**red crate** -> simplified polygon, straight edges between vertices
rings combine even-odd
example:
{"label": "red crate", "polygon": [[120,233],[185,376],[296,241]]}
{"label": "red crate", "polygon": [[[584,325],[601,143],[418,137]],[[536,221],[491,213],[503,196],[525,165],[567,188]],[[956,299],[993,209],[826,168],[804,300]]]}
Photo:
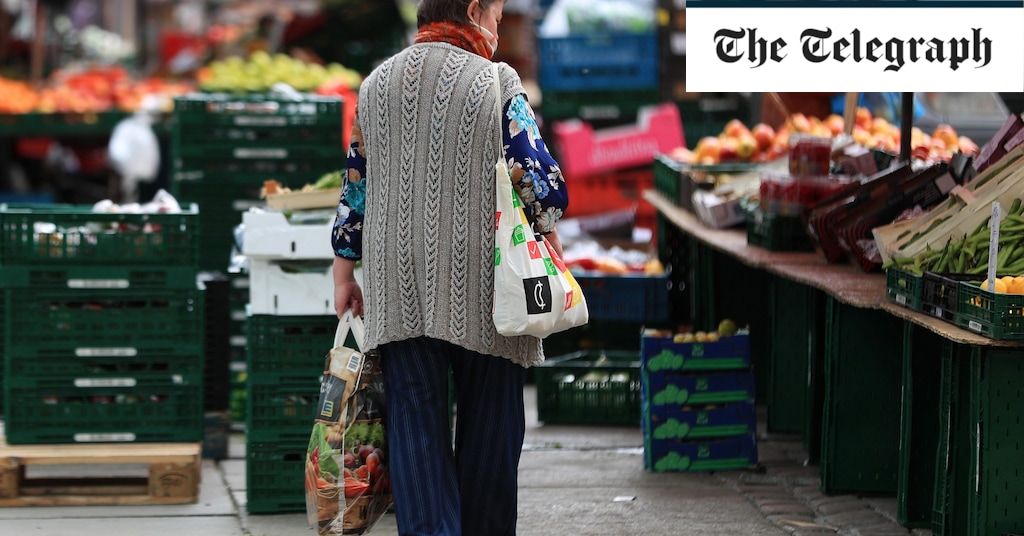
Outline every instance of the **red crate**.
{"label": "red crate", "polygon": [[554,140],[563,173],[570,182],[590,176],[642,165],[651,165],[656,154],[668,152],[685,144],[682,124],[677,105],[669,103],[640,109],[636,124],[594,130],[592,125],[579,119],[557,122],[553,126]]}
{"label": "red crate", "polygon": [[570,181],[568,185],[569,205],[564,216],[568,218],[590,216],[635,208],[635,221],[638,226],[648,226],[653,229],[657,213],[655,207],[643,198],[643,191],[654,187],[653,165],[612,172],[608,172]]}

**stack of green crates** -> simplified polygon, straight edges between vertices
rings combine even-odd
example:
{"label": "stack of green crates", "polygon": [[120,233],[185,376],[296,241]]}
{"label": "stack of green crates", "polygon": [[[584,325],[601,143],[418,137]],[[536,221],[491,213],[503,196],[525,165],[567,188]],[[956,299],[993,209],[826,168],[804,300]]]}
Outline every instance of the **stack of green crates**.
{"label": "stack of green crates", "polygon": [[179,201],[196,203],[200,206],[204,233],[203,248],[200,254],[200,268],[204,270],[226,270],[234,243],[233,231],[241,222],[241,212],[262,204],[260,193],[265,181],[275,180],[282,185],[296,190],[314,182],[326,173],[343,169],[345,162],[345,150],[342,146],[342,100],[338,97],[304,95],[298,100],[259,95],[234,95],[198,93],[176,98],[172,124],[172,192]]}
{"label": "stack of green crates", "polygon": [[3,361],[6,437],[10,444],[100,442],[148,442],[201,441],[203,437],[204,321],[203,293],[196,286],[199,212],[195,206],[179,213],[126,214],[93,212],[90,206],[37,205],[18,208],[0,205],[0,281],[5,311],[3,338]]}
{"label": "stack of green crates", "polygon": [[246,308],[249,301],[249,274],[242,269],[228,271],[229,287],[228,291],[229,325],[228,341],[229,355],[229,411],[233,429],[244,429],[246,418],[247,376],[246,338],[247,322]]}
{"label": "stack of green crates", "polygon": [[649,330],[644,332],[641,342],[641,426],[644,438],[645,469],[656,472],[681,471],[711,471],[746,468],[757,464],[755,390],[755,381],[751,365],[749,335],[743,334],[722,337],[712,342],[685,342],[671,334]]}
{"label": "stack of green crates", "polygon": [[339,318],[332,315],[286,316],[261,314],[248,316],[246,400],[247,480],[247,510],[251,513],[273,513],[305,510],[302,464],[310,436],[326,356],[333,346]]}

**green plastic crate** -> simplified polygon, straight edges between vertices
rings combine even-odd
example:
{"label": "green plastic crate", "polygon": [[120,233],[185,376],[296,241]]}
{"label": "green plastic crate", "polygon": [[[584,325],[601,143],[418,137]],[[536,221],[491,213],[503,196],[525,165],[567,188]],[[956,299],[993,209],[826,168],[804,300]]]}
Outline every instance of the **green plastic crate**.
{"label": "green plastic crate", "polygon": [[175,169],[180,170],[197,168],[196,163],[201,163],[204,170],[214,163],[231,162],[235,163],[246,162],[266,163],[273,162],[296,163],[305,162],[328,162],[335,158],[344,161],[346,153],[340,145],[332,146],[316,146],[304,145],[261,147],[253,147],[243,144],[231,146],[223,146],[208,144],[178,146],[175,158]]}
{"label": "green plastic crate", "polygon": [[7,442],[11,444],[103,442],[200,442],[203,436],[203,386],[125,387],[38,389],[9,385],[7,392],[5,426]]}
{"label": "green plastic crate", "polygon": [[117,289],[128,289],[141,291],[196,288],[197,266],[176,266],[164,267],[111,265],[105,266],[39,266],[4,266],[0,271],[0,287],[11,288],[58,289],[72,289],[86,291]]}
{"label": "green plastic crate", "polygon": [[922,276],[894,267],[886,270],[886,295],[889,300],[908,308],[917,311],[921,311],[922,280]]}
{"label": "green plastic crate", "polygon": [[308,440],[320,393],[321,373],[305,375],[300,374],[290,375],[274,382],[248,381],[246,401],[246,432],[248,440],[266,442],[283,442]]}
{"label": "green plastic crate", "polygon": [[17,348],[6,348],[4,371],[21,388],[31,387],[42,389],[69,387],[87,388],[91,386],[126,384],[136,387],[160,387],[168,385],[194,385],[203,383],[204,365],[203,346],[195,344],[175,346],[166,350],[135,349],[131,351],[126,348],[108,349],[107,355],[103,355],[103,349],[98,349],[92,354],[69,350],[62,355],[55,352],[48,352],[43,359],[30,353],[20,353]]}
{"label": "green plastic crate", "polygon": [[767,431],[779,433],[802,433],[804,429],[804,412],[809,396],[809,366],[813,351],[811,346],[815,331],[815,325],[818,314],[816,291],[811,287],[780,277],[773,277],[769,291],[770,323],[770,353],[767,388]]}
{"label": "green plastic crate", "polygon": [[130,214],[124,213],[93,212],[91,206],[57,205],[41,205],[17,208],[7,205],[0,205],[0,266],[104,265],[194,266],[198,260],[199,220],[198,207],[194,205],[179,213]]}
{"label": "green plastic crate", "polygon": [[772,251],[814,251],[814,246],[804,228],[802,218],[798,216],[791,216],[767,214],[757,209],[746,213],[746,221],[747,243]]}
{"label": "green plastic crate", "polygon": [[248,319],[247,346],[247,368],[249,381],[262,381],[264,377],[271,381],[276,381],[282,374],[293,375],[309,375],[318,379],[324,370],[325,357],[333,347],[339,319],[334,315],[284,316],[272,315],[250,315]]}
{"label": "green plastic crate", "polygon": [[245,361],[229,361],[229,390],[229,413],[233,427],[245,427],[247,419],[248,401],[248,377]]}
{"label": "green plastic crate", "polygon": [[903,370],[901,411],[899,472],[897,482],[897,519],[901,525],[910,528],[930,528],[935,489],[936,453],[939,439],[941,366],[943,352],[948,351],[949,342],[928,329],[904,320],[903,353]]}
{"label": "green plastic crate", "polygon": [[547,359],[542,365],[535,368],[535,378],[537,393],[538,421],[550,424],[580,424],[639,425],[641,392],[640,363],[638,354],[629,352],[594,352],[583,351]]}
{"label": "green plastic crate", "polygon": [[826,302],[825,398],[822,422],[821,475],[821,490],[826,493],[865,493],[896,494],[899,460],[902,349],[898,342],[902,336],[902,323],[893,321],[892,314],[876,309],[865,309],[845,304],[830,295]]}
{"label": "green plastic crate", "polygon": [[941,371],[939,433],[936,457],[935,488],[933,503],[931,528],[934,536],[964,536],[968,535],[967,507],[971,497],[968,474],[974,470],[970,452],[974,448],[971,444],[968,429],[972,426],[969,399],[970,354],[966,347],[947,345],[940,363]]}
{"label": "green plastic crate", "polygon": [[275,442],[247,441],[246,450],[246,510],[251,514],[268,514],[292,512],[305,512],[304,464],[309,441],[308,437],[303,441],[287,442],[281,443]]}
{"label": "green plastic crate", "polygon": [[[127,112],[114,110],[105,112],[55,112],[51,113],[33,112],[21,114],[0,114],[0,136],[96,136],[100,137],[109,136],[117,124],[131,115]],[[154,130],[159,130],[159,124],[154,124]]]}
{"label": "green plastic crate", "polygon": [[341,126],[343,101],[340,97],[305,94],[298,100],[274,97],[268,94],[255,94],[241,95],[218,93],[193,93],[174,98],[174,117],[176,125],[189,125],[253,127],[257,126],[289,129],[298,126]]}
{"label": "green plastic crate", "polygon": [[961,281],[957,289],[955,324],[993,339],[1024,340],[1024,295],[1016,294],[995,293],[980,287],[980,281]]}
{"label": "green plastic crate", "polygon": [[683,181],[682,168],[682,164],[676,161],[667,155],[658,153],[654,156],[653,167],[654,184],[655,190],[671,202],[678,206],[682,179]]}
{"label": "green plastic crate", "polygon": [[969,472],[968,489],[973,490],[967,503],[968,535],[973,536],[1019,532],[1024,526],[1024,508],[1019,507],[1024,501],[1024,482],[1019,476],[1024,473],[1024,449],[1021,444],[1020,414],[1024,404],[1024,364],[1019,349],[972,347],[969,380],[969,397],[970,419],[967,423],[967,444],[960,446],[970,451],[973,471]]}
{"label": "green plastic crate", "polygon": [[79,355],[93,355],[113,352],[118,355],[146,350],[161,351],[176,355],[177,347],[196,348],[202,353],[205,314],[203,292],[196,289],[183,290],[179,289],[139,292],[131,290],[114,290],[85,292],[69,290],[6,289],[5,294],[7,311],[18,311],[17,315],[9,315],[5,324],[5,345],[8,352],[43,357],[52,354],[65,355],[69,350]]}

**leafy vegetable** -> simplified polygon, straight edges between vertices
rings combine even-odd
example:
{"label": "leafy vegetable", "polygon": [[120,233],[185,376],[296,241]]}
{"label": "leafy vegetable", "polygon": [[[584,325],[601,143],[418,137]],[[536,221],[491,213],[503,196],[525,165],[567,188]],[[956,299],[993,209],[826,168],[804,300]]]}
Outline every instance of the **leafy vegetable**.
{"label": "leafy vegetable", "polygon": [[325,190],[339,188],[342,186],[342,175],[341,171],[334,171],[321,176],[312,186],[311,190]]}

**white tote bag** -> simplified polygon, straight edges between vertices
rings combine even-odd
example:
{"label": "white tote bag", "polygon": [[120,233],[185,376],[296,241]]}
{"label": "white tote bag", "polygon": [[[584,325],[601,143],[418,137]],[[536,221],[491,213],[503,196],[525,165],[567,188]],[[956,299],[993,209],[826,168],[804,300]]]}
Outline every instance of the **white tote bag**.
{"label": "white tote bag", "polygon": [[[500,154],[495,165],[496,211],[494,293],[493,319],[497,332],[504,336],[531,335],[539,338],[585,324],[590,320],[587,304],[580,286],[543,235],[535,234],[512,183],[504,154]],[[498,141],[501,148],[500,117],[501,112],[499,75],[495,64],[494,73],[497,112],[499,118]]]}

